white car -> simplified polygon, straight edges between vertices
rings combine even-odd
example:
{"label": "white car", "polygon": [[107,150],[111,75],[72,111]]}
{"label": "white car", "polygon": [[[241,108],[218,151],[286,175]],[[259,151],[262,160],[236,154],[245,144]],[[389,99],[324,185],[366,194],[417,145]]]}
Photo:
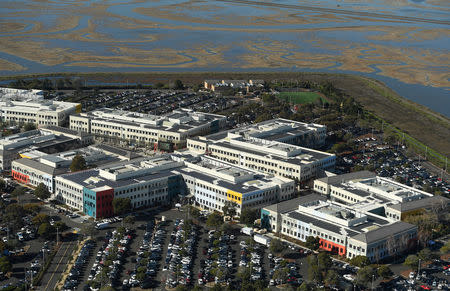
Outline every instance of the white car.
{"label": "white car", "polygon": [[351,274],[345,274],[343,275],[344,279],[345,279],[351,282],[353,282],[355,279],[353,275]]}

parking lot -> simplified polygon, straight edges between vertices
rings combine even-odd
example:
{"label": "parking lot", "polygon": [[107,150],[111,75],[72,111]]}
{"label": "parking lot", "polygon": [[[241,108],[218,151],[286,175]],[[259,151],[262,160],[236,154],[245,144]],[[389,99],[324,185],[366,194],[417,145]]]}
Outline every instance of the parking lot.
{"label": "parking lot", "polygon": [[[146,211],[136,214],[136,222],[132,225],[128,225],[121,222],[110,223],[107,229],[100,230],[95,239],[96,243],[92,250],[92,255],[85,263],[79,281],[84,283],[77,285],[77,290],[83,290],[86,282],[93,280],[101,284],[94,283],[95,287],[110,284],[116,288],[127,290],[134,287],[153,288],[160,290],[174,288],[179,285],[192,286],[196,285],[212,287],[216,283],[229,285],[233,288],[240,286],[243,280],[252,282],[261,281],[263,285],[277,291],[277,285],[284,284],[290,284],[297,286],[307,278],[308,272],[307,254],[302,251],[297,247],[286,247],[282,257],[269,252],[269,248],[252,240],[250,236],[240,233],[240,227],[234,226],[225,233],[219,230],[211,230],[200,220],[198,224],[192,224],[186,220],[186,213],[174,209],[165,211]],[[111,248],[124,248],[121,256],[117,258],[109,256]],[[130,230],[125,233],[118,235],[118,231],[122,229],[122,225]],[[103,276],[105,263],[108,271]],[[163,215],[166,221],[160,221]],[[128,241],[124,240],[125,236],[129,237]],[[341,269],[347,273],[352,271]],[[111,253],[118,253],[113,249]],[[336,264],[336,268],[343,267]],[[342,284],[348,284],[343,280]]]}

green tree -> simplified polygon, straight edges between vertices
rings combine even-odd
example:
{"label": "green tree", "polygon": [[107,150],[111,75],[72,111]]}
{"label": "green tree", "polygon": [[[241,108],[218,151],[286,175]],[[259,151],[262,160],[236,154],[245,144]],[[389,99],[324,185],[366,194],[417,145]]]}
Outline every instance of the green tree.
{"label": "green tree", "polygon": [[23,196],[26,192],[26,188],[22,186],[19,186],[15,187],[15,188],[11,194],[14,197],[18,197]]}
{"label": "green tree", "polygon": [[22,227],[23,223],[22,217],[23,218],[25,214],[24,208],[21,205],[17,204],[11,204],[6,207],[5,212],[5,213],[2,220],[7,223],[14,229],[19,229]]}
{"label": "green tree", "polygon": [[447,254],[450,253],[450,241],[448,241],[440,248],[440,252],[443,254]]}
{"label": "green tree", "polygon": [[317,257],[318,259],[318,265],[321,270],[326,270],[332,267],[332,262],[331,258],[329,254],[325,252],[320,252]]}
{"label": "green tree", "polygon": [[308,236],[306,239],[305,246],[310,249],[315,250],[317,250],[320,246],[320,241],[319,237]]}
{"label": "green tree", "polygon": [[237,207],[236,203],[235,203],[231,201],[226,201],[223,206],[222,210],[225,216],[230,216],[232,217],[236,215],[236,207]]}
{"label": "green tree", "polygon": [[5,274],[11,271],[12,271],[12,265],[8,258],[6,256],[2,256],[1,258],[0,256],[0,271],[4,273]]}
{"label": "green tree", "polygon": [[367,287],[371,286],[371,282],[377,278],[377,273],[375,269],[370,266],[366,266],[364,267],[359,269],[356,276],[356,283],[360,286]]}
{"label": "green tree", "polygon": [[339,274],[334,270],[331,269],[327,271],[326,275],[324,280],[327,285],[330,286],[334,286],[338,284],[339,282]]}
{"label": "green tree", "polygon": [[48,215],[43,213],[39,213],[39,214],[32,218],[32,221],[34,225],[40,225],[44,223],[48,223],[49,221],[49,217]]}
{"label": "green tree", "polygon": [[366,256],[358,255],[351,259],[350,263],[358,267],[362,267],[370,265],[371,262],[370,261]]}
{"label": "green tree", "polygon": [[438,258],[437,257],[437,255],[433,254],[429,248],[424,248],[417,254],[419,258],[423,261],[427,261]]}
{"label": "green tree", "polygon": [[34,191],[35,196],[43,200],[50,198],[51,194],[48,189],[46,185],[42,183],[40,183]]}
{"label": "green tree", "polygon": [[240,222],[249,226],[253,225],[255,220],[259,218],[259,210],[257,209],[246,208],[242,210],[240,217]]}
{"label": "green tree", "polygon": [[35,124],[31,123],[26,123],[24,126],[24,131],[30,131],[36,129],[36,128]]}
{"label": "green tree", "polygon": [[322,273],[319,268],[317,264],[313,265],[310,265],[307,271],[308,273],[308,279],[311,281],[318,282],[322,282]]}
{"label": "green tree", "polygon": [[182,81],[178,79],[175,82],[174,89],[177,90],[182,90],[184,89],[184,85]]}
{"label": "green tree", "polygon": [[289,273],[289,268],[285,267],[283,268],[279,268],[274,272],[273,277],[274,280],[281,280],[282,284],[283,283],[287,280],[287,277]]}
{"label": "green tree", "polygon": [[222,225],[223,223],[223,219],[220,213],[219,213],[215,211],[213,213],[209,214],[206,221],[206,225],[209,227],[216,229]]}
{"label": "green tree", "polygon": [[127,216],[123,219],[123,222],[127,224],[132,225],[134,224],[136,219],[135,220],[135,216],[131,215]]}
{"label": "green tree", "polygon": [[0,178],[0,191],[3,191],[5,188],[6,184],[4,180],[5,179]]}
{"label": "green tree", "polygon": [[40,212],[41,207],[36,203],[28,203],[23,205],[23,208],[26,213],[32,214],[36,214]]}
{"label": "green tree", "polygon": [[39,226],[38,230],[38,234],[43,237],[47,239],[48,239],[52,238],[55,233],[55,228],[51,225],[48,223],[43,223]]}
{"label": "green tree", "polygon": [[284,251],[285,247],[281,240],[277,239],[272,239],[274,240],[271,240],[269,249],[270,249],[271,252],[276,254],[280,254]]}
{"label": "green tree", "polygon": [[297,291],[311,291],[316,290],[315,285],[309,282],[307,282],[306,281],[302,283],[297,289]]}
{"label": "green tree", "polygon": [[114,214],[117,215],[122,215],[131,212],[132,209],[131,202],[130,198],[114,198],[112,202]]}
{"label": "green tree", "polygon": [[86,162],[83,156],[78,154],[72,159],[72,162],[70,168],[71,172],[75,172],[80,171],[86,169]]}
{"label": "green tree", "polygon": [[386,279],[390,278],[393,274],[392,270],[386,265],[382,265],[377,269],[378,276],[383,278]]}
{"label": "green tree", "polygon": [[411,268],[412,269],[417,269],[419,262],[419,257],[415,255],[408,255],[408,256],[405,260],[403,264]]}

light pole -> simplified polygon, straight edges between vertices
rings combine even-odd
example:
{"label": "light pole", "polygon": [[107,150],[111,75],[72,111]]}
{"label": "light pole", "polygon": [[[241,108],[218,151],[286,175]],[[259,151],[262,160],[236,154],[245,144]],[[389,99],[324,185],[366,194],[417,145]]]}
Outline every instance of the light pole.
{"label": "light pole", "polygon": [[56,237],[57,241],[57,245],[59,245],[59,227],[56,227],[57,233],[57,239]]}
{"label": "light pole", "polygon": [[415,277],[419,276],[420,272],[421,263],[421,259],[419,259],[418,270],[417,276]]}
{"label": "light pole", "polygon": [[373,291],[374,287],[373,288],[374,280],[374,274],[372,274],[372,282],[371,287],[372,291]]}

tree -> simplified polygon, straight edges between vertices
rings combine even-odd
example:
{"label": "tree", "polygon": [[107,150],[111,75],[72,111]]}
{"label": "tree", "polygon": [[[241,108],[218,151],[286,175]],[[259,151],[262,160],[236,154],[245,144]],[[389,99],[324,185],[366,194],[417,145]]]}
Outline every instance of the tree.
{"label": "tree", "polygon": [[235,203],[231,201],[226,201],[223,206],[222,210],[224,214],[224,216],[230,216],[232,217],[236,215],[236,203]]}
{"label": "tree", "polygon": [[132,225],[135,223],[135,216],[131,215],[127,216],[123,219],[123,221],[124,223]]}
{"label": "tree", "polygon": [[24,126],[24,131],[30,131],[36,129],[36,128],[35,124],[31,123],[26,123]]}
{"label": "tree", "polygon": [[18,229],[22,227],[23,223],[23,218],[25,214],[24,208],[21,205],[17,204],[11,204],[6,207],[4,216],[3,217],[3,221],[5,221],[13,228],[14,228]]}
{"label": "tree", "polygon": [[317,282],[321,282],[322,280],[322,273],[319,268],[317,264],[312,264],[314,265],[310,265],[308,269],[308,279],[311,281]]}
{"label": "tree", "polygon": [[5,179],[0,178],[0,191],[3,191],[5,188],[6,184],[4,180]]}
{"label": "tree", "polygon": [[33,224],[37,225],[41,225],[41,224],[49,222],[49,218],[47,214],[42,213],[38,213],[32,220]]}
{"label": "tree", "polygon": [[417,254],[419,258],[423,261],[428,261],[434,259],[436,259],[437,256],[431,252],[432,251],[428,248],[424,248],[426,249],[423,249]]}
{"label": "tree", "polygon": [[285,248],[285,247],[281,240],[277,239],[272,239],[270,243],[270,250],[272,253],[279,254],[283,252]]}
{"label": "tree", "polygon": [[5,274],[11,271],[12,269],[12,265],[8,258],[6,256],[2,256],[1,258],[0,256],[0,271],[4,273]]}
{"label": "tree", "polygon": [[330,286],[337,285],[339,282],[339,277],[338,273],[334,270],[331,270],[330,268],[326,274],[325,279],[325,283]]}
{"label": "tree", "polygon": [[219,212],[214,211],[213,213],[209,214],[206,221],[206,225],[209,227],[216,229],[219,227],[220,227],[223,222],[223,219]]}
{"label": "tree", "polygon": [[71,172],[75,172],[80,171],[86,169],[86,162],[83,156],[77,154],[72,160],[70,167]]}
{"label": "tree", "polygon": [[131,212],[132,208],[131,203],[131,199],[129,198],[114,198],[112,202],[114,214],[117,215],[122,215]]}
{"label": "tree", "polygon": [[444,245],[440,248],[440,252],[443,254],[447,254],[450,253],[450,241],[447,241],[445,245]]}
{"label": "tree", "polygon": [[308,236],[306,239],[305,246],[310,249],[315,250],[317,250],[320,246],[320,241],[319,237]]}
{"label": "tree", "polygon": [[412,269],[417,269],[419,263],[419,259],[418,256],[414,255],[407,255],[409,256],[405,259],[404,264]]}
{"label": "tree", "polygon": [[35,196],[43,200],[50,198],[51,194],[48,189],[46,185],[42,183],[40,183],[34,191]]}
{"label": "tree", "polygon": [[285,267],[283,268],[279,268],[274,272],[273,277],[274,280],[281,280],[282,283],[285,282],[289,273],[289,268]]}
{"label": "tree", "polygon": [[245,224],[249,226],[254,224],[254,221],[259,218],[259,210],[257,209],[246,208],[242,210],[240,217],[240,222]]}
{"label": "tree", "polygon": [[184,85],[182,81],[178,79],[175,82],[175,84],[174,89],[177,90],[182,90],[184,89]]}
{"label": "tree", "polygon": [[314,284],[305,281],[305,282],[302,283],[297,289],[297,291],[310,291],[315,290],[315,288]]}
{"label": "tree", "polygon": [[318,259],[318,265],[321,271],[322,270],[326,270],[332,267],[332,262],[331,258],[329,254],[325,252],[320,252],[317,257]]}
{"label": "tree", "polygon": [[365,256],[359,255],[351,259],[350,263],[358,267],[364,267],[369,265],[371,264],[370,260]]}
{"label": "tree", "polygon": [[366,266],[364,267],[359,269],[356,276],[356,283],[360,286],[368,287],[370,286],[373,279],[377,278],[377,274],[375,269],[370,266]]}
{"label": "tree", "polygon": [[23,204],[23,208],[25,212],[32,214],[36,214],[40,212],[40,208],[39,204],[35,203],[28,203],[24,205]]}
{"label": "tree", "polygon": [[385,279],[387,279],[391,277],[393,273],[391,269],[386,265],[383,265],[378,268],[377,272],[379,276]]}
{"label": "tree", "polygon": [[13,197],[19,197],[25,194],[26,192],[26,188],[22,186],[17,186],[13,191],[11,194]]}
{"label": "tree", "polygon": [[47,239],[48,239],[52,238],[55,232],[55,228],[51,225],[48,223],[43,223],[39,226],[38,230],[38,234],[43,237]]}

